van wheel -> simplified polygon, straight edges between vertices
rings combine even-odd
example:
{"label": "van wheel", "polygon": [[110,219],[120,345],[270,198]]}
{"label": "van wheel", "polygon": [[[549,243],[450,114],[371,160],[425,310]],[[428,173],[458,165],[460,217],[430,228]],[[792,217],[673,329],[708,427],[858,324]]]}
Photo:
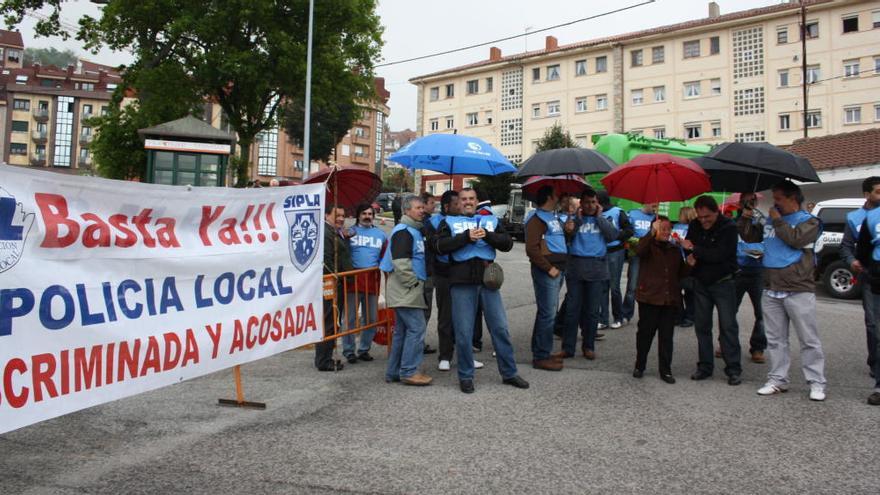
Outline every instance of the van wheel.
{"label": "van wheel", "polygon": [[843,260],[838,260],[828,265],[825,270],[822,277],[822,283],[832,297],[843,299],[855,299],[860,297],[862,288],[859,284],[853,284],[854,275],[849,266]]}

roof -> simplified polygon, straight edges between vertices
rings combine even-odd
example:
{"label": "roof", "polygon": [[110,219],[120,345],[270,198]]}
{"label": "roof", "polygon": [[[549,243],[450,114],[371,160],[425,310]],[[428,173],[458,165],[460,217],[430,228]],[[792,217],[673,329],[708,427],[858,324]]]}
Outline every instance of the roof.
{"label": "roof", "polygon": [[16,31],[0,30],[0,45],[20,48],[24,48],[23,38],[20,32]]}
{"label": "roof", "polygon": [[809,159],[816,170],[825,170],[843,167],[874,165],[880,164],[880,128],[864,130],[797,140],[790,145],[783,147],[794,153]]}
{"label": "roof", "polygon": [[[607,44],[616,43],[657,35],[670,33],[722,23],[746,19],[758,16],[800,9],[800,3],[792,2],[751,9],[713,17],[709,17],[622,34],[563,45],[551,50],[542,49],[511,55],[494,60],[485,60],[411,78],[410,82],[454,72],[486,66],[505,63],[528,58],[530,57]],[[835,0],[805,0],[807,6],[830,3]]]}
{"label": "roof", "polygon": [[185,116],[185,117],[151,127],[139,130],[138,133],[142,136],[158,136],[212,140],[220,140],[230,142],[236,141],[234,135],[211,126],[203,121],[191,116]]}

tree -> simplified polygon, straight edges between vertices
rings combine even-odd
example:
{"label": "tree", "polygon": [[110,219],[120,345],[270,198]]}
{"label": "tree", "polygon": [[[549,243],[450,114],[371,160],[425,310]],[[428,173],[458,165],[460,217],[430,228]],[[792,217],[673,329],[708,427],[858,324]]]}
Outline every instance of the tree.
{"label": "tree", "polygon": [[486,193],[493,204],[507,204],[509,197],[511,188],[511,184],[515,182],[515,175],[511,173],[508,173],[495,176],[480,176],[478,180],[473,184],[475,188]]}
{"label": "tree", "polygon": [[383,173],[383,178],[382,192],[392,192],[415,191],[413,174],[407,173],[407,170],[403,168],[386,168]]}
{"label": "tree", "polygon": [[78,57],[76,53],[71,50],[60,51],[53,47],[48,48],[27,48],[24,50],[23,61],[23,66],[30,66],[36,63],[43,65],[53,65],[61,68],[65,68],[70,65],[76,65],[78,61]]}
{"label": "tree", "polygon": [[545,150],[564,148],[575,148],[580,147],[572,138],[569,132],[564,130],[560,124],[556,123],[548,129],[547,129],[542,137],[537,143],[536,148],[536,152],[547,151]]}
{"label": "tree", "polygon": [[[328,162],[336,146],[352,127],[353,123],[359,118],[360,109],[355,102],[348,100],[340,100],[325,97],[333,95],[316,94],[314,84],[311,103],[310,150],[311,159]],[[285,131],[298,146],[304,142],[304,99],[289,102],[285,105],[282,119]]]}

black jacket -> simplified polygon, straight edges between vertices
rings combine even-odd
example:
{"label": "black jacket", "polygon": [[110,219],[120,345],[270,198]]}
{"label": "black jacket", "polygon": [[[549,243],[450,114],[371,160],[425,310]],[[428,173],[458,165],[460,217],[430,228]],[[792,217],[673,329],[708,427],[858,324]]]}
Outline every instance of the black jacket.
{"label": "black jacket", "polygon": [[704,230],[698,219],[693,221],[689,225],[687,237],[694,245],[693,254],[697,261],[691,272],[692,276],[705,285],[711,285],[729,276],[733,276],[738,269],[738,264],[736,254],[738,239],[738,232],[735,224],[731,219],[719,214],[717,221],[709,230]]}
{"label": "black jacket", "polygon": [[[872,237],[869,231],[867,220],[865,220],[862,225],[856,242],[855,259],[859,260],[863,267],[867,273],[867,279],[870,285],[872,294],[880,294],[880,262],[873,260],[873,250]],[[862,288],[867,291],[867,286]]]}
{"label": "black jacket", "polygon": [[[449,277],[449,285],[462,284],[482,284],[485,267],[488,263],[481,259],[472,259],[462,262],[457,262],[451,259],[451,253],[471,243],[469,230],[454,236],[447,222],[441,222],[436,238],[436,249],[441,254],[450,254]],[[508,252],[513,248],[513,241],[511,237],[499,222],[494,232],[487,232],[484,240],[491,246],[497,250]]]}

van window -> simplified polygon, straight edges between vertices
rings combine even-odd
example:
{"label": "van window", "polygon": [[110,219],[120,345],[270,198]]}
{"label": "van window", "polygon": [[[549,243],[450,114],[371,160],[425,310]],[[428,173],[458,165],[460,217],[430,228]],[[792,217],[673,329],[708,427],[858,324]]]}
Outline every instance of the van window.
{"label": "van window", "polygon": [[818,215],[818,217],[823,223],[824,232],[832,232],[843,233],[845,228],[846,220],[846,215],[856,209],[851,207],[827,207],[821,209]]}

